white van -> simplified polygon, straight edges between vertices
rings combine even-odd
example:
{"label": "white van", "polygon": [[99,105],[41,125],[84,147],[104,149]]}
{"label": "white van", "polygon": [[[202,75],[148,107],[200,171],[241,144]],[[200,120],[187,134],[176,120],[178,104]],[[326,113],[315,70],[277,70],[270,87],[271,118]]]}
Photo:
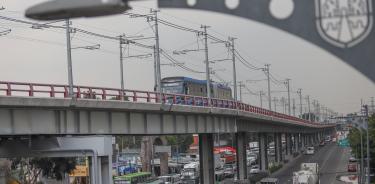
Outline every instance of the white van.
{"label": "white van", "polygon": [[315,150],[314,152],[314,147],[307,147],[306,150],[305,154],[310,155],[314,154]]}

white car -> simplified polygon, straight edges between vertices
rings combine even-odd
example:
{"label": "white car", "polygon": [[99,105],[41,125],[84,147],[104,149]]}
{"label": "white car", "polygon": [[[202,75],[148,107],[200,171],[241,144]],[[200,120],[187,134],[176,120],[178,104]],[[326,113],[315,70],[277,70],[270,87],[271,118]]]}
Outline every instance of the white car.
{"label": "white car", "polygon": [[305,153],[305,154],[310,155],[314,154],[315,150],[314,152],[314,147],[307,147]]}
{"label": "white car", "polygon": [[252,166],[250,170],[250,174],[258,174],[260,171],[260,169],[258,165],[253,165],[255,166]]}

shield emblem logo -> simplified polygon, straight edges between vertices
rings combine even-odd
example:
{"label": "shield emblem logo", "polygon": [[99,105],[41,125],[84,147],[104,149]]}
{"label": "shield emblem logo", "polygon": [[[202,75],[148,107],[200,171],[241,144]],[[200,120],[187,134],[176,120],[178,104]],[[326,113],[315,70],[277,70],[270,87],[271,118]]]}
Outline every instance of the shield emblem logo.
{"label": "shield emblem logo", "polygon": [[318,31],[321,37],[326,41],[338,47],[344,48],[348,48],[353,46],[359,43],[367,37],[371,31],[373,26],[372,0],[315,0],[316,18],[316,23]]}

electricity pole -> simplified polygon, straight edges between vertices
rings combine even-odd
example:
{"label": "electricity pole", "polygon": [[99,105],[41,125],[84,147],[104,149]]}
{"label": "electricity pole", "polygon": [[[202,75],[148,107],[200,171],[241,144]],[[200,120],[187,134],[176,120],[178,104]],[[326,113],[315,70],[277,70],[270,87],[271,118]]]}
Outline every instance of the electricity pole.
{"label": "electricity pole", "polygon": [[271,103],[271,98],[272,100],[271,96],[270,81],[270,68],[269,70],[270,64],[265,64],[265,68],[263,68],[263,70],[266,74],[267,75],[268,91],[268,98],[269,108],[270,112],[272,110]]}
{"label": "electricity pole", "polygon": [[287,78],[285,83],[287,88],[288,98],[288,115],[291,115],[291,106],[290,91],[290,80],[292,80]]}
{"label": "electricity pole", "polygon": [[277,98],[275,96],[273,100],[274,102],[274,111],[277,112]]}
{"label": "electricity pole", "polygon": [[300,87],[297,92],[299,94],[300,102],[300,116],[302,119],[302,90]]}
{"label": "electricity pole", "polygon": [[[229,41],[231,41],[230,45],[231,47],[232,54],[233,70],[233,75],[234,91],[234,100],[237,101],[238,101],[237,94],[237,87],[236,70],[235,55],[235,51],[234,42],[235,38],[233,37],[229,37]],[[242,94],[241,97],[242,98]],[[240,100],[242,101],[242,99]],[[241,89],[240,90],[241,92]]]}
{"label": "electricity pole", "polygon": [[123,100],[124,100],[124,79],[123,62],[123,49],[122,45],[124,44],[123,39],[126,36],[124,35],[120,35],[119,38],[120,42],[119,46],[120,44],[120,74],[121,88],[121,92],[120,99]]}
{"label": "electricity pole", "polygon": [[306,99],[307,97],[308,108],[308,112],[309,116],[308,114],[308,120],[311,121],[311,114],[310,103],[310,99],[308,94],[307,96]]}
{"label": "electricity pole", "polygon": [[71,47],[70,28],[70,23],[69,19],[66,19],[66,31],[67,47],[67,51],[68,69],[68,77],[69,89],[68,93],[69,97],[74,98],[73,83],[73,77],[72,64]]}
{"label": "electricity pole", "polygon": [[293,116],[296,116],[296,112],[295,99],[293,97]]}
{"label": "electricity pole", "polygon": [[260,107],[263,108],[263,104],[262,99],[263,92],[261,91],[259,92],[260,102]]}
{"label": "electricity pole", "polygon": [[370,171],[371,167],[370,166],[370,158],[371,160],[369,141],[369,120],[368,105],[364,105],[363,108],[364,106],[366,121],[366,132],[367,136],[366,134],[367,142],[367,184],[368,184],[372,183],[370,181]]}
{"label": "electricity pole", "polygon": [[160,58],[160,52],[159,41],[158,24],[158,14],[156,14],[160,11],[151,9],[151,13],[154,13],[154,17],[155,31],[155,38],[156,44],[155,42],[156,58],[156,67],[157,79],[156,77],[157,86],[156,90],[158,93],[158,99],[162,102],[160,103],[164,103],[164,101],[162,98],[161,81],[161,75]]}
{"label": "electricity pole", "polygon": [[208,44],[207,35],[208,37],[207,30],[208,26],[204,25],[202,25],[201,28],[203,28],[204,32],[203,34],[204,34],[205,51],[205,56],[206,72],[206,76],[207,94],[208,102],[208,106],[211,106],[211,97],[210,74],[209,62],[208,53]]}
{"label": "electricity pole", "polygon": [[242,103],[242,88],[244,87],[244,83],[243,85],[242,81],[239,81],[239,86],[240,94],[239,92],[240,96],[240,100]]}

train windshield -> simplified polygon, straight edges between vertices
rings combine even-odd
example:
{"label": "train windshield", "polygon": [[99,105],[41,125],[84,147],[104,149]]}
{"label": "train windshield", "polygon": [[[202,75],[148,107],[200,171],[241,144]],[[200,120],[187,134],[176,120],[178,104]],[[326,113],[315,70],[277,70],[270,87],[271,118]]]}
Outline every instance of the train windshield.
{"label": "train windshield", "polygon": [[175,82],[171,83],[165,82],[167,83],[162,83],[162,90],[164,93],[179,94],[183,94],[183,82]]}

